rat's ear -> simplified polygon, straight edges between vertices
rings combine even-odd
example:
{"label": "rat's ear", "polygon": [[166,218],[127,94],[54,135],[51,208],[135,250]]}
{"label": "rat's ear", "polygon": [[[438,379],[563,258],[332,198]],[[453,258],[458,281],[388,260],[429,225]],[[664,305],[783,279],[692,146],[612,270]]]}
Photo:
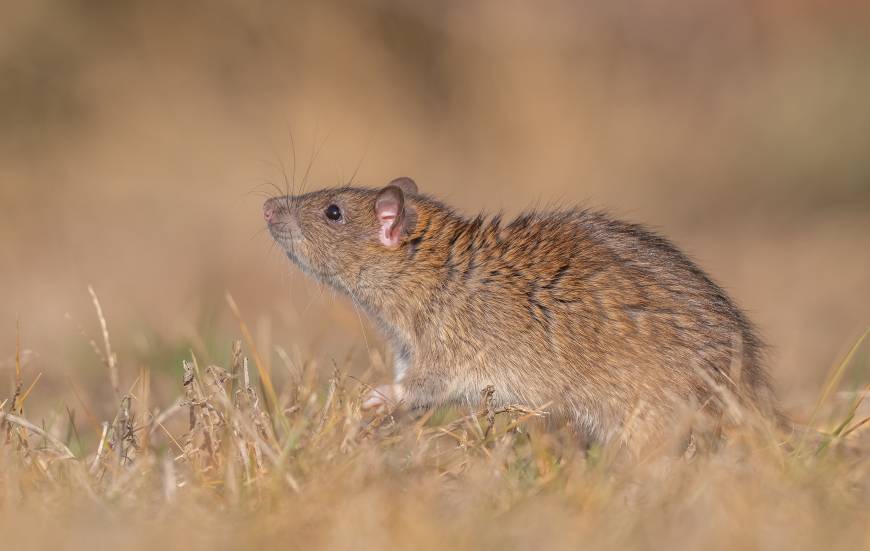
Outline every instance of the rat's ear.
{"label": "rat's ear", "polygon": [[416,186],[412,180],[405,178],[406,182],[400,182],[402,186],[392,183],[381,190],[378,194],[375,201],[375,211],[379,224],[379,240],[387,247],[393,249],[399,246],[403,237],[409,233],[413,227],[413,211],[409,212],[406,208],[403,186],[408,187],[408,181],[416,192]]}
{"label": "rat's ear", "polygon": [[401,189],[404,194],[417,194],[418,190],[417,185],[414,180],[408,177],[400,177],[391,181],[387,186],[395,186]]}

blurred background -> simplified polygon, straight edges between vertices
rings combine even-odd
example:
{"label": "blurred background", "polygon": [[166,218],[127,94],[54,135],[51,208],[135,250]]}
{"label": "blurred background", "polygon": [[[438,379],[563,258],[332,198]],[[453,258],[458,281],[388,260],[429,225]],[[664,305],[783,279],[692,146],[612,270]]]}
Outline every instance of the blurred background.
{"label": "blurred background", "polygon": [[[181,360],[194,351],[202,362],[228,363],[230,344],[240,331],[224,297],[231,292],[275,373],[282,371],[274,346],[327,375],[336,364],[356,374],[381,365],[382,341],[345,300],[305,279],[272,247],[259,210],[264,197],[291,180],[315,188],[353,181],[376,187],[399,175],[413,176],[422,188],[468,213],[583,203],[659,229],[695,258],[750,314],[771,346],[770,361],[779,393],[792,411],[806,411],[830,370],[870,322],[870,4],[861,1],[693,0],[678,3],[581,1],[305,2],[262,1],[122,2],[3,0],[0,43],[0,396],[9,396],[19,320],[27,384],[43,373],[28,408],[76,404],[70,381],[94,404],[112,393],[105,370],[87,342],[101,335],[87,286],[100,296],[125,387],[143,367],[151,368],[154,387],[171,399],[177,394]],[[857,357],[867,381],[867,352]]]}

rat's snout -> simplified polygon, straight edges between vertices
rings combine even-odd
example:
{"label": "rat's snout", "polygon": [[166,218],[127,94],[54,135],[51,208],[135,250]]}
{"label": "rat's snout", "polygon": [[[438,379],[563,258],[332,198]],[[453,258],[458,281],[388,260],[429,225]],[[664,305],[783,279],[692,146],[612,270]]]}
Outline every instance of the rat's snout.
{"label": "rat's snout", "polygon": [[286,222],[289,216],[291,210],[290,197],[274,197],[267,200],[263,206],[263,215],[266,222],[270,224],[281,222]]}
{"label": "rat's snout", "polygon": [[263,205],[263,216],[274,238],[288,239],[298,233],[298,223],[294,215],[290,197],[274,197],[267,200]]}
{"label": "rat's snout", "polygon": [[270,198],[264,203],[263,208],[263,214],[265,219],[267,223],[271,223],[275,220],[277,213],[280,207],[279,202],[279,198]]}

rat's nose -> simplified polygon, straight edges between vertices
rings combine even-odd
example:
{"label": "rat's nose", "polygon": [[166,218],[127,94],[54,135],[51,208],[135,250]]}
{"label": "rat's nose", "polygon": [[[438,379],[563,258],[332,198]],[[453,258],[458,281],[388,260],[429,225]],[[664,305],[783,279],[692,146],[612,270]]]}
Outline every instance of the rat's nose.
{"label": "rat's nose", "polygon": [[271,198],[264,203],[263,208],[263,214],[266,222],[272,222],[278,209],[276,198]]}

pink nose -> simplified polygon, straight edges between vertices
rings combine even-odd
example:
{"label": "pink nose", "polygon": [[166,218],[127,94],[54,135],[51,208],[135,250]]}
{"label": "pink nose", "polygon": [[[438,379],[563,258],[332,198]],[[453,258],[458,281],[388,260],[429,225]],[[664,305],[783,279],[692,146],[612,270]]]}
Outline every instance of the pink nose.
{"label": "pink nose", "polygon": [[283,215],[287,213],[286,199],[278,197],[272,197],[263,204],[263,215],[267,223],[271,224],[280,219]]}

